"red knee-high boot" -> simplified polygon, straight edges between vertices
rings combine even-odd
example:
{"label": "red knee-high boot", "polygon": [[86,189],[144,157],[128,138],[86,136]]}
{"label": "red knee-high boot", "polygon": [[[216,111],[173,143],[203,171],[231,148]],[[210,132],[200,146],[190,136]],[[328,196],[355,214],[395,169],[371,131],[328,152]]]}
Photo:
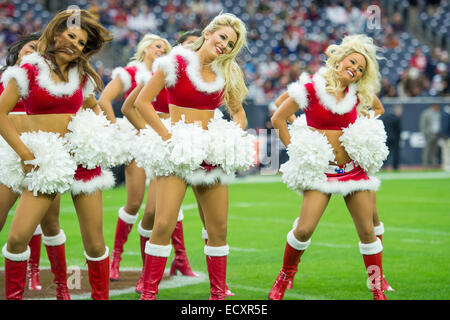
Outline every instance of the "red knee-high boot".
{"label": "red knee-high boot", "polygon": [[225,300],[226,296],[226,278],[227,256],[229,252],[229,248],[228,245],[223,246],[219,247],[212,247],[206,245],[204,248],[204,252],[206,256],[207,266],[209,276],[210,284],[210,295],[209,300]]}
{"label": "red knee-high boot", "polygon": [[7,245],[5,244],[2,250],[2,253],[5,258],[5,292],[7,300],[22,300],[25,287],[26,283],[27,263],[30,256],[30,250],[28,246],[26,251],[22,253],[16,254],[11,253],[7,251]]}
{"label": "red knee-high boot", "polygon": [[153,230],[147,230],[143,228],[141,224],[143,220],[141,220],[138,225],[138,232],[140,236],[140,244],[142,263],[142,271],[138,281],[136,287],[135,291],[138,293],[142,293],[143,287],[143,277],[144,273],[145,257],[146,256],[145,251],[145,247],[147,242],[150,238],[152,231]]}
{"label": "red knee-high boot", "polygon": [[369,276],[368,284],[373,294],[373,300],[386,300],[386,298],[381,287],[382,279],[383,275],[382,262],[382,246],[381,242],[378,238],[375,242],[367,244],[359,243],[360,252],[363,256],[365,266]]}
{"label": "red knee-high boot", "polygon": [[[384,224],[381,222],[380,221],[380,225],[374,227],[375,235],[379,238],[382,243],[383,240],[384,228]],[[389,284],[385,278],[384,273],[383,276],[381,286],[383,291],[395,291]]]}
{"label": "red knee-high boot", "polygon": [[111,256],[110,271],[110,279],[114,281],[119,280],[119,268],[124,245],[126,242],[134,224],[138,218],[138,214],[134,215],[127,214],[122,206],[119,210],[119,216],[117,221],[115,237],[113,251]]}
{"label": "red knee-high boot", "polygon": [[187,276],[199,276],[193,272],[190,266],[186,252],[184,240],[182,220],[183,218],[182,210],[180,209],[178,221],[174,230],[171,237],[175,255],[173,260],[171,264],[170,273],[171,276],[176,275],[178,269],[182,275]]}
{"label": "red knee-high boot", "polygon": [[28,280],[28,286],[29,290],[41,290],[42,288],[39,277],[39,266],[41,250],[42,231],[39,224],[34,234],[31,239],[29,243],[30,251],[31,251],[30,256],[28,263],[28,270],[27,274]]}
{"label": "red knee-high boot", "polygon": [[92,258],[87,255],[85,251],[85,255],[88,266],[88,270],[89,282],[91,286],[91,298],[95,300],[109,300],[109,251],[108,247],[105,247],[106,250],[104,255],[100,257],[96,258]]}
{"label": "red knee-high boot", "polygon": [[289,285],[292,281],[297,271],[297,267],[300,261],[301,257],[310,244],[310,240],[303,242],[296,239],[293,233],[292,229],[287,236],[287,241],[284,254],[282,268],[279,273],[269,293],[269,300],[282,300],[284,296],[285,292]]}
{"label": "red knee-high boot", "polygon": [[56,290],[56,296],[57,300],[71,300],[67,285],[67,269],[65,251],[65,246],[66,238],[63,230],[61,229],[59,234],[55,236],[48,237],[44,235],[43,240],[51,266],[51,270],[54,275],[54,283],[57,285]]}
{"label": "red knee-high boot", "polygon": [[167,258],[170,256],[171,248],[172,247],[170,244],[165,246],[157,245],[147,242],[145,250],[146,256],[145,260],[144,269],[143,281],[144,283],[140,300],[156,300],[156,295],[158,292],[158,287],[161,280],[163,276],[165,267],[167,262]]}
{"label": "red knee-high boot", "polygon": [[[204,240],[205,244],[206,246],[208,242],[208,234],[206,229],[204,228],[202,228],[202,239]],[[232,292],[226,284],[226,295],[227,297],[231,296],[235,296],[235,293]]]}

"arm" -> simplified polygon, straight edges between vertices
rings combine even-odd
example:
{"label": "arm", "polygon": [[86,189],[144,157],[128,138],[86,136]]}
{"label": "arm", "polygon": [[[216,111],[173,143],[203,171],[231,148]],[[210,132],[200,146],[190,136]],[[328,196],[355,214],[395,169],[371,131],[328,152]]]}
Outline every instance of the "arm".
{"label": "arm", "polygon": [[0,133],[4,139],[19,156],[21,159],[24,172],[29,172],[34,167],[31,165],[24,165],[24,161],[30,160],[34,160],[34,155],[26,146],[20,138],[18,133],[8,117],[8,113],[12,110],[17,103],[20,98],[19,88],[18,88],[16,80],[12,79],[8,84],[0,96]]}
{"label": "arm", "polygon": [[385,110],[381,102],[377,96],[374,96],[373,103],[371,109],[374,110],[376,116],[384,114]]}
{"label": "arm", "polygon": [[121,109],[122,112],[131,123],[137,128],[141,128],[145,127],[146,124],[142,117],[139,114],[135,106],[135,102],[137,97],[145,85],[141,84],[140,84],[129,94],[123,105]]}
{"label": "arm", "polygon": [[245,130],[247,125],[247,121],[246,114],[241,102],[236,99],[232,98],[229,106],[228,107],[228,111],[229,109],[231,119],[240,126],[242,130]]}
{"label": "arm", "polygon": [[118,76],[111,80],[108,84],[103,91],[98,101],[99,107],[105,112],[107,119],[114,123],[116,122],[115,113],[114,115],[113,107],[111,102],[118,96],[120,95],[123,89],[123,84]]}
{"label": "arm", "polygon": [[[163,140],[166,140],[170,138],[170,135],[167,129],[162,122],[159,117],[152,105],[151,102],[160,92],[164,88],[165,84],[165,73],[160,69],[154,73],[152,77],[143,88],[137,97],[135,103],[136,108],[139,113],[148,124],[160,135]],[[138,125],[137,129],[142,129],[146,126]]]}
{"label": "arm", "polygon": [[298,104],[297,104],[293,98],[288,97],[280,106],[276,111],[272,117],[271,120],[274,128],[276,129],[279,136],[284,145],[287,146],[290,144],[290,136],[286,122],[288,118],[292,116],[299,108]]}
{"label": "arm", "polygon": [[[274,103],[277,108],[279,108],[284,101],[288,98],[290,97],[287,91],[285,91],[276,99]],[[293,114],[287,119],[291,124],[295,121],[296,117],[295,114]]]}

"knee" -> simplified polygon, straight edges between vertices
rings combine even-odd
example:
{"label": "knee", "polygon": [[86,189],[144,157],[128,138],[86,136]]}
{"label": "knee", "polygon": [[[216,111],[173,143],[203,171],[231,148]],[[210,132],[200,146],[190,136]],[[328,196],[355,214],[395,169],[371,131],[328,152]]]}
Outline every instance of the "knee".
{"label": "knee", "polygon": [[376,237],[375,232],[373,227],[368,227],[358,231],[359,237],[361,242],[366,243],[371,243],[375,241],[376,241],[377,238]]}
{"label": "knee", "polygon": [[142,201],[142,199],[134,199],[132,200],[128,200],[126,205],[124,208],[127,214],[132,215],[136,215],[138,212],[140,208]]}
{"label": "knee", "polygon": [[21,253],[26,251],[27,250],[27,246],[28,244],[25,236],[21,234],[16,233],[12,233],[10,232],[8,236],[7,245],[7,251],[11,253]]}
{"label": "knee", "polygon": [[297,227],[294,231],[294,235],[296,239],[302,242],[304,242],[308,241],[311,237],[313,233],[313,229],[305,226],[297,226]]}
{"label": "knee", "polygon": [[227,223],[225,222],[223,223],[219,223],[212,226],[208,226],[207,228],[208,238],[208,243],[226,243],[227,233]]}
{"label": "knee", "polygon": [[105,250],[107,250],[103,241],[99,241],[97,242],[88,244],[85,248],[86,255],[91,258],[97,258],[102,256],[105,255]]}
{"label": "knee", "polygon": [[44,235],[49,236],[55,236],[59,234],[60,232],[60,228],[59,221],[57,220],[55,221],[42,221],[41,224],[42,231]]}

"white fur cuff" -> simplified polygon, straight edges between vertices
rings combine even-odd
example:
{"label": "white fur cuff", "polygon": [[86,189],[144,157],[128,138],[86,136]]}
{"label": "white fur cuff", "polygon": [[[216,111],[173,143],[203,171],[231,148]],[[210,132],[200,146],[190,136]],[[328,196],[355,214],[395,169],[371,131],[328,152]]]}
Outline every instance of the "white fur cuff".
{"label": "white fur cuff", "polygon": [[42,234],[42,230],[40,224],[39,224],[33,234],[34,235],[40,235]]}
{"label": "white fur cuff", "polygon": [[84,251],[85,258],[90,261],[102,261],[108,258],[109,256],[109,249],[106,245],[105,247],[105,252],[102,256],[93,258],[87,255],[86,251]]}
{"label": "white fur cuff", "polygon": [[123,85],[123,92],[127,92],[131,87],[132,84],[132,80],[130,75],[124,68],[120,67],[113,69],[111,76],[112,79],[116,78],[118,75]]}
{"label": "white fur cuff", "polygon": [[183,220],[184,219],[184,215],[182,209],[180,208],[177,221],[179,222]]}
{"label": "white fur cuff", "polygon": [[373,255],[378,253],[382,251],[383,249],[383,247],[380,239],[377,238],[377,239],[375,242],[367,244],[362,244],[364,243],[359,242],[360,252],[361,254],[366,255]]}
{"label": "white fur cuff", "polygon": [[152,234],[152,230],[148,230],[143,228],[141,224],[142,223],[142,219],[138,224],[138,232],[140,235],[141,236],[146,238],[150,238],[151,234]]}
{"label": "white fur cuff", "polygon": [[42,238],[42,240],[45,246],[59,246],[65,243],[66,241],[66,237],[64,232],[61,228],[60,231],[60,233],[58,235],[54,236],[47,236],[43,235]]}
{"label": "white fur cuff", "polygon": [[172,245],[159,245],[153,244],[148,241],[147,240],[145,247],[145,252],[146,254],[158,257],[165,257],[165,258],[169,257],[171,253]]}
{"label": "white fur cuff", "polygon": [[299,109],[304,110],[307,106],[308,108],[308,98],[307,91],[305,87],[305,84],[311,82],[309,74],[305,73],[302,73],[299,79],[299,80],[288,85],[287,90],[288,93],[290,97],[294,99],[294,101],[298,104],[299,108]]}
{"label": "white fur cuff", "polygon": [[306,242],[302,242],[296,239],[293,233],[293,230],[291,230],[287,235],[287,241],[289,245],[293,248],[297,250],[306,250],[309,246],[311,242],[311,239],[307,240]]}
{"label": "white fur cuff", "polygon": [[229,247],[228,245],[217,247],[206,246],[204,248],[204,254],[208,256],[212,256],[217,257],[227,256],[229,253]]}
{"label": "white fur cuff", "polygon": [[118,212],[118,215],[121,220],[128,224],[135,224],[138,218],[139,214],[132,215],[127,213],[124,209],[124,207],[121,207]]}
{"label": "white fur cuff", "polygon": [[208,238],[208,234],[207,230],[203,227],[202,228],[202,238],[203,240],[207,240]]}
{"label": "white fur cuff", "polygon": [[381,221],[379,226],[375,226],[374,229],[376,237],[377,236],[383,235],[384,233],[384,225]]}
{"label": "white fur cuff", "polygon": [[99,190],[108,189],[114,187],[115,183],[115,179],[113,174],[111,170],[106,170],[102,168],[102,174],[86,182],[79,180],[74,180],[74,181],[71,187],[71,193],[74,195],[78,195],[83,193],[86,194],[91,194]]}
{"label": "white fur cuff", "polygon": [[164,72],[165,76],[165,82],[167,87],[171,87],[175,85],[176,82],[178,77],[177,70],[177,62],[174,56],[172,55],[168,55],[163,57],[157,58],[154,62],[152,68],[154,73],[155,72],[159,69],[160,69]]}
{"label": "white fur cuff", "polygon": [[16,254],[8,252],[7,249],[7,244],[5,244],[2,249],[2,253],[5,258],[9,260],[19,262],[28,260],[30,256],[30,249],[27,245],[27,248],[25,252]]}

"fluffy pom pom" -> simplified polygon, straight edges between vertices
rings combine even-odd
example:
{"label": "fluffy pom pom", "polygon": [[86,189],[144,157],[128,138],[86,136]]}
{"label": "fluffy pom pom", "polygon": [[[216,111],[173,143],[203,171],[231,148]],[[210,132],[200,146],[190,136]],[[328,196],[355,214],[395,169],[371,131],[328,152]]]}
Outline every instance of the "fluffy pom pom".
{"label": "fluffy pom pom", "polygon": [[132,154],[138,166],[144,168],[148,179],[152,179],[157,176],[167,176],[173,174],[174,170],[173,164],[169,161],[168,162],[170,152],[168,144],[168,141],[163,141],[159,135],[149,126],[144,129],[140,130],[140,133],[136,137],[133,145]]}
{"label": "fluffy pom pom", "polygon": [[256,152],[255,147],[256,137],[244,131],[234,122],[221,119],[212,119],[208,125],[208,133],[210,137],[210,143],[207,157],[207,161],[213,165],[220,166],[226,174],[231,174],[238,170],[246,170],[253,166]]}
{"label": "fluffy pom pom", "polygon": [[122,151],[120,155],[118,155],[117,162],[121,164],[122,163],[126,164],[130,163],[133,159],[133,146],[136,140],[138,132],[136,128],[129,122],[127,118],[117,118],[117,121],[115,125],[118,131],[116,133],[115,137],[116,141],[116,145],[121,146]]}
{"label": "fluffy pom pom", "polygon": [[122,159],[122,145],[117,143],[118,130],[116,126],[111,125],[104,114],[97,115],[90,109],[83,109],[76,114],[68,125],[69,132],[65,135],[70,144],[70,150],[73,155],[76,162],[88,169],[92,169],[98,166],[107,167],[111,167],[119,164]]}
{"label": "fluffy pom pom", "polygon": [[69,149],[65,140],[58,135],[60,134],[38,131],[40,132],[29,132],[21,134],[21,139],[34,155],[35,159],[30,161],[25,161],[25,164],[31,164],[38,168],[27,173],[24,180],[24,184],[30,192],[32,190],[35,196],[38,192],[48,194],[59,193],[63,193],[69,190],[72,183],[75,171],[77,167],[75,162],[69,153]]}
{"label": "fluffy pom pom", "polygon": [[343,135],[339,138],[342,144],[351,158],[357,162],[369,175],[375,174],[381,167],[389,152],[386,143],[387,137],[382,120],[372,117],[358,117],[356,121],[343,130]]}
{"label": "fluffy pom pom", "polygon": [[287,148],[289,159],[287,162],[281,165],[280,170],[282,173],[282,180],[287,186],[295,191],[300,192],[311,187],[313,183],[326,181],[326,177],[325,172],[328,167],[330,161],[334,161],[334,155],[333,150],[326,137],[320,133],[309,129],[303,119],[299,117],[290,128],[291,142]]}
{"label": "fluffy pom pom", "polygon": [[172,125],[171,135],[169,146],[170,150],[169,161],[174,164],[177,174],[183,176],[189,172],[198,169],[203,161],[207,158],[208,152],[208,148],[210,140],[206,130],[205,130],[199,125],[192,123],[185,123],[183,119]]}
{"label": "fluffy pom pom", "polygon": [[24,174],[22,169],[20,157],[17,154],[0,135],[0,183],[8,187],[17,193],[21,193],[23,190],[23,186]]}

